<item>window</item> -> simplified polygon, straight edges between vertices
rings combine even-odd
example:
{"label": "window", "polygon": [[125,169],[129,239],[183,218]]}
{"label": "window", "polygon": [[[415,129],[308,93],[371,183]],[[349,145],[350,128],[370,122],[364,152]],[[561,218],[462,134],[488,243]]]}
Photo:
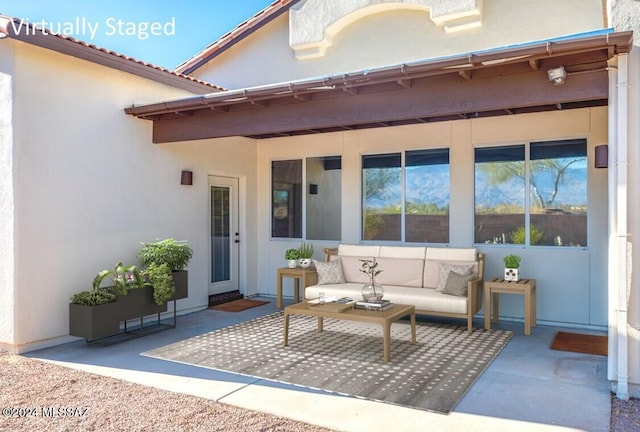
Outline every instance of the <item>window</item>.
{"label": "window", "polygon": [[448,149],[439,149],[435,150],[406,151],[405,162],[405,197],[406,202],[405,219],[405,241],[410,242],[435,243],[449,243],[450,170]]}
{"label": "window", "polygon": [[290,160],[286,161],[272,161],[272,237],[297,238],[302,238],[302,160]]}
{"label": "window", "polygon": [[[303,186],[303,160],[272,161],[272,238],[301,238],[305,235],[308,240],[332,240],[339,241],[341,237],[341,181],[341,156],[328,156],[322,157],[307,158],[305,165],[306,187]],[[303,235],[303,209],[306,205],[306,222]]]}
{"label": "window", "polygon": [[363,200],[362,210],[363,215],[362,236],[363,240],[401,240],[402,186],[401,153],[362,156],[363,173],[362,184],[363,190],[362,194]]}
{"label": "window", "polygon": [[339,241],[341,237],[341,203],[342,199],[341,190],[342,183],[341,170],[341,156],[335,156],[306,158],[306,180],[307,186],[306,195],[306,238],[310,240],[334,240]]}
{"label": "window", "polygon": [[585,140],[565,140],[567,141],[538,142],[527,145],[475,149],[475,243],[496,243],[559,246],[587,246],[587,168]]}
{"label": "window", "polygon": [[363,156],[362,163],[363,168],[362,239],[367,240],[383,240],[428,243],[447,243],[449,239],[449,211],[450,187],[449,150],[444,149],[406,151],[404,155],[404,162],[401,153]]}

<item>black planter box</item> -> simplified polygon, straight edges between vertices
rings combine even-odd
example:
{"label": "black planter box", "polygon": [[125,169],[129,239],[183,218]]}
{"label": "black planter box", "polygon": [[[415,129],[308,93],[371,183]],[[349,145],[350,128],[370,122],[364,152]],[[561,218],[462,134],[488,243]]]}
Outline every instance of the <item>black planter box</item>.
{"label": "black planter box", "polygon": [[120,321],[119,306],[117,302],[102,305],[90,306],[75,304],[69,304],[69,335],[81,337],[89,340],[101,338],[119,333],[120,329]]}
{"label": "black planter box", "polygon": [[128,320],[154,314],[159,312],[163,312],[167,311],[167,307],[166,303],[161,306],[157,305],[153,297],[153,287],[147,286],[128,290],[127,295],[117,294],[117,304],[119,304],[119,315],[121,321]]}
{"label": "black planter box", "polygon": [[183,299],[188,297],[188,273],[185,269],[181,271],[173,271],[172,274],[174,286],[176,290],[174,296],[171,298],[177,300],[179,299]]}

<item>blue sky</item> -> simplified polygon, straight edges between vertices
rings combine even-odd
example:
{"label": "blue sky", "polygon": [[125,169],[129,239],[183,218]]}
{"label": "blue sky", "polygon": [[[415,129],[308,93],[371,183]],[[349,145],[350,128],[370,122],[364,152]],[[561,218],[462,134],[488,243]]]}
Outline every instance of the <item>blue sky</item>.
{"label": "blue sky", "polygon": [[[0,14],[11,16],[41,27],[42,19],[52,31],[74,31],[71,36],[129,56],[171,69],[197,52],[237,25],[272,3],[273,0],[126,0],[0,0]],[[157,23],[156,35],[151,34],[150,23]]]}

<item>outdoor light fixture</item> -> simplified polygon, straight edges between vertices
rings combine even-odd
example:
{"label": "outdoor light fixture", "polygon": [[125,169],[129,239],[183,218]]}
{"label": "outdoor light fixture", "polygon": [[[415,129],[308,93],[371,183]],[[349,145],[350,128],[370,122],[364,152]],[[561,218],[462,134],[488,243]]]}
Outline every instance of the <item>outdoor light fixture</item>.
{"label": "outdoor light fixture", "polygon": [[595,168],[608,168],[608,145],[601,145],[595,147],[595,165],[594,163]]}
{"label": "outdoor light fixture", "polygon": [[567,73],[564,67],[562,66],[558,66],[560,67],[549,69],[547,70],[549,82],[550,81],[554,83],[554,85],[560,85],[564,84]]}
{"label": "outdoor light fixture", "polygon": [[181,185],[193,185],[193,172],[188,170],[183,170],[181,173]]}

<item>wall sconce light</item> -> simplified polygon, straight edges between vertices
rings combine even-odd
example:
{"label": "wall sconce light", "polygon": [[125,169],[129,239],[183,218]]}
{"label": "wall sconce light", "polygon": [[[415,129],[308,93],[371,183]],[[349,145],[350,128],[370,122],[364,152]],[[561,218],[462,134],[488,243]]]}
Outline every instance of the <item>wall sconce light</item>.
{"label": "wall sconce light", "polygon": [[318,194],[318,185],[316,184],[310,184],[309,187],[309,193],[312,194]]}
{"label": "wall sconce light", "polygon": [[547,72],[549,81],[553,82],[555,86],[556,85],[563,85],[567,76],[567,72],[563,66],[558,66],[560,67],[549,69]]}
{"label": "wall sconce light", "polygon": [[181,185],[193,185],[193,172],[188,170],[182,170],[181,175]]}
{"label": "wall sconce light", "polygon": [[608,145],[601,145],[595,147],[595,165],[594,163],[595,168],[608,168]]}

